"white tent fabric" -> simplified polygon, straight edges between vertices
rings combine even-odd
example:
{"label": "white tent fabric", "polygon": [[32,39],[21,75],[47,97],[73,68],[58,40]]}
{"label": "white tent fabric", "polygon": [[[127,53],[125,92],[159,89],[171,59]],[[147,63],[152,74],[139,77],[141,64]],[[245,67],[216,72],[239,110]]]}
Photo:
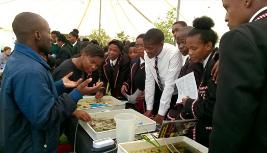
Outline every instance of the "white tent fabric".
{"label": "white tent fabric", "polygon": [[[99,25],[99,16],[100,0],[2,0],[0,3],[0,26],[7,29],[11,29],[11,23],[17,13],[25,11],[29,11],[37,13],[44,17],[49,23],[52,30],[57,30],[61,31],[65,33],[69,33],[73,28],[78,28],[82,35],[90,34],[93,29],[98,29]],[[176,7],[176,0],[102,0],[101,28],[105,29],[111,36],[115,36],[117,32],[118,33],[122,31],[129,35],[134,36],[145,31],[154,26],[150,22],[139,13],[133,6],[134,6],[152,22],[156,21],[157,17],[164,17],[167,11],[171,9],[171,7]],[[83,21],[81,20],[84,15]],[[86,12],[87,5],[88,7]]]}
{"label": "white tent fabric", "polygon": [[[98,29],[99,25],[99,9],[100,0],[0,0],[0,46],[6,41],[15,40],[14,36],[12,32],[11,24],[16,14],[24,11],[28,11],[38,13],[46,19],[50,25],[51,30],[58,30],[64,33],[69,33],[74,28],[78,28],[80,32],[80,35],[88,35],[94,30]],[[158,18],[164,18],[169,10],[174,7],[177,7],[178,0],[101,0],[102,4],[101,24],[101,28],[105,30],[111,37],[115,37],[117,33],[122,31],[133,38],[153,27],[152,23],[157,21]],[[179,19],[186,21],[190,26],[194,18],[204,15],[210,16],[215,22],[215,29],[221,36],[227,29],[226,24],[224,21],[224,16],[225,12],[220,1],[216,0],[180,0],[180,4]]]}

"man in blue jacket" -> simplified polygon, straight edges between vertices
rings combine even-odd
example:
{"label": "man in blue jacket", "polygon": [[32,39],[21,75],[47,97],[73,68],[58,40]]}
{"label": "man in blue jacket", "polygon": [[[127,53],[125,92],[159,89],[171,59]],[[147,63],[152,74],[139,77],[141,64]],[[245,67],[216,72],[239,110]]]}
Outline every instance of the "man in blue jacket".
{"label": "man in blue jacket", "polygon": [[[7,64],[3,74],[3,79],[0,96],[0,143],[3,148],[3,153],[55,153],[58,143],[60,123],[72,114],[76,107],[77,101],[82,98],[82,95],[92,93],[99,89],[103,83],[99,83],[93,87],[86,87],[91,80],[90,78],[81,83],[81,80],[74,82],[69,80],[68,78],[71,74],[68,75],[58,82],[54,83],[50,72],[50,68],[47,63],[46,60],[50,46],[50,30],[47,21],[37,14],[27,12],[23,12],[16,16],[12,24],[13,30],[17,38],[14,50]],[[76,87],[73,91],[68,94],[62,93],[64,87]]]}

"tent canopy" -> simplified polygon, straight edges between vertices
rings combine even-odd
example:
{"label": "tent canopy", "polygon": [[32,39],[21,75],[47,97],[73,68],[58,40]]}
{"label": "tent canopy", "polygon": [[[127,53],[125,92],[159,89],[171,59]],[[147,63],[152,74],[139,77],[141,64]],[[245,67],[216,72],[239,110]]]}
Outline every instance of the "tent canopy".
{"label": "tent canopy", "polygon": [[[63,33],[69,33],[72,29],[76,28],[80,31],[79,35],[89,35],[93,30],[97,30],[100,22],[101,26],[112,38],[116,37],[116,34],[123,31],[127,35],[133,38],[135,38],[138,34],[146,32],[150,28],[154,27],[153,23],[157,21],[159,18],[163,19],[171,8],[177,8],[178,0],[0,0],[0,43],[7,41],[14,40],[14,37],[11,26],[13,20],[16,15],[21,12],[28,11],[37,13],[44,17],[49,23],[51,30],[58,30]],[[179,20],[185,20],[190,26],[194,18],[206,15],[212,18],[215,22],[215,26],[214,30],[221,36],[224,32],[228,30],[224,21],[225,12],[220,1],[216,0],[180,0]],[[100,11],[100,1],[101,3],[101,21],[99,17]],[[3,38],[3,31],[5,34],[5,38]]]}
{"label": "tent canopy", "polygon": [[[64,33],[69,33],[74,28],[79,29],[81,35],[86,35],[90,34],[92,30],[97,30],[100,22],[101,28],[108,32],[109,35],[113,36],[122,31],[131,36],[135,36],[153,27],[153,22],[155,22],[158,17],[163,17],[166,15],[167,11],[176,6],[176,0],[128,0],[22,0],[7,0],[0,3],[0,27],[7,29],[11,29],[11,24],[16,14],[24,11],[28,11],[37,13],[44,17],[48,22],[50,24],[51,30],[58,30]],[[101,3],[101,19],[99,22],[100,8],[100,1]]]}

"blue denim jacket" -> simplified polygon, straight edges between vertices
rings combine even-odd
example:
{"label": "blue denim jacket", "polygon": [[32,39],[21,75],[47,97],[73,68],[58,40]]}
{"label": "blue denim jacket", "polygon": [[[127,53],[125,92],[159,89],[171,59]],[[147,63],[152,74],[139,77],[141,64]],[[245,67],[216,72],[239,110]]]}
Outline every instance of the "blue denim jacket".
{"label": "blue denim jacket", "polygon": [[25,45],[17,43],[14,50],[7,63],[3,75],[0,96],[0,143],[3,148],[4,153],[48,153],[55,152],[58,144],[59,128],[61,122],[72,114],[76,107],[77,101],[83,96],[75,89],[69,94],[62,93],[64,87],[62,81],[54,82],[51,76],[50,68],[44,59],[29,47]]}

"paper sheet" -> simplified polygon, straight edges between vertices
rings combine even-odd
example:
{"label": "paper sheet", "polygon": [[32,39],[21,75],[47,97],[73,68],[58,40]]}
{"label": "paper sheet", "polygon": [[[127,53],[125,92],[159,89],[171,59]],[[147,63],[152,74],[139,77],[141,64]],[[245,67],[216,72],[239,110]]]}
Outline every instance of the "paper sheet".
{"label": "paper sheet", "polygon": [[128,103],[135,104],[136,103],[136,99],[140,94],[142,91],[138,89],[137,89],[134,94],[131,95],[125,94],[127,99],[128,99]]}
{"label": "paper sheet", "polygon": [[178,103],[182,102],[182,98],[186,97],[187,96],[192,99],[197,99],[198,97],[198,92],[196,83],[194,73],[192,72],[176,80],[175,81],[178,91],[178,98],[176,103]]}

